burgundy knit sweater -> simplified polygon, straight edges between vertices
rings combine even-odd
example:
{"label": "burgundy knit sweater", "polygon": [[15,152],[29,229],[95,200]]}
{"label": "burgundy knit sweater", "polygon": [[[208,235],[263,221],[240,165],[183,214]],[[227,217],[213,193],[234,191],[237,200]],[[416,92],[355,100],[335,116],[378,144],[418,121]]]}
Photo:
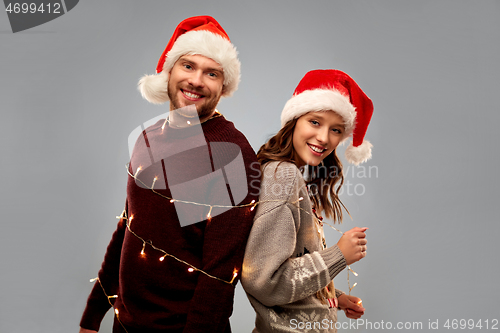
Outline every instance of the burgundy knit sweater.
{"label": "burgundy knit sweater", "polygon": [[[167,126],[162,130],[163,120],[145,130],[137,142],[130,163],[129,172],[138,179],[128,176],[126,211],[128,217],[133,216],[130,226],[131,230],[143,239],[170,254],[214,276],[227,281],[231,280],[235,269],[240,273],[246,243],[252,224],[254,213],[249,207],[221,208],[188,204],[183,208],[180,203],[173,204],[165,197],[198,202],[213,205],[229,200],[232,206],[247,204],[258,199],[260,180],[259,166],[254,152],[244,136],[223,116],[204,122],[201,127],[206,144],[200,146],[200,133],[199,126],[188,129],[173,129]],[[233,306],[234,286],[209,277],[199,271],[189,272],[187,265],[167,256],[164,260],[160,260],[164,253],[153,248],[147,243],[141,256],[144,242],[127,229],[126,220],[122,219],[112,237],[99,273],[99,278],[107,295],[119,295],[114,301],[114,306],[119,312],[119,318],[129,332],[230,332],[229,321]],[[99,282],[95,283],[79,326],[87,329],[98,330],[103,317],[110,307]],[[183,214],[191,223],[181,227],[178,214]],[[182,190],[184,184],[192,181],[191,191]],[[225,186],[220,186],[221,174],[225,180]],[[244,168],[243,177],[238,177]],[[207,219],[209,211],[212,217]]]}

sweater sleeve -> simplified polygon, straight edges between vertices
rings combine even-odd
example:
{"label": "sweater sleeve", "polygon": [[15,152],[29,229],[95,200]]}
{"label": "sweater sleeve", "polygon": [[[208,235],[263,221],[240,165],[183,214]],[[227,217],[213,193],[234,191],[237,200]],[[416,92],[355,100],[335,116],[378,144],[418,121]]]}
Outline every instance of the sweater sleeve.
{"label": "sweater sleeve", "polygon": [[95,282],[94,286],[88,298],[86,306],[80,322],[80,327],[91,330],[98,331],[102,320],[111,306],[107,298],[104,293],[103,288],[109,296],[118,294],[118,281],[121,250],[125,232],[126,224],[125,220],[121,219],[118,223],[117,227],[108,246],[101,268],[98,274],[99,280]]}
{"label": "sweater sleeve", "polygon": [[[262,206],[258,212],[247,244],[243,266],[242,279],[242,284],[246,291],[260,302],[266,306],[281,305],[294,302],[312,295],[326,286],[336,274],[345,268],[345,260],[340,250],[335,246],[327,249],[306,254],[299,257],[294,257],[298,231],[300,227],[300,216],[296,201],[299,197],[299,175],[298,170],[292,174],[278,181],[268,176],[268,183],[263,185],[261,196]],[[288,196],[284,196],[280,191],[266,191],[266,188],[275,189],[288,183],[291,190]]]}
{"label": "sweater sleeve", "polygon": [[341,251],[336,244],[331,247],[319,252],[324,261],[328,268],[329,275],[331,280],[341,272],[347,265],[344,257]]}

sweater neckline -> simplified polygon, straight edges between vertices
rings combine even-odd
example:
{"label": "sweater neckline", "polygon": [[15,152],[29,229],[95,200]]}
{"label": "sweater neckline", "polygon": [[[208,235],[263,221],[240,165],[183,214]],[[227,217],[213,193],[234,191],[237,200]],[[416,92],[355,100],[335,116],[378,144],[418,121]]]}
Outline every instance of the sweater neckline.
{"label": "sweater neckline", "polygon": [[[154,131],[161,131],[163,134],[163,127],[164,127],[166,136],[171,139],[181,139],[196,135],[200,133],[198,126],[195,126],[183,128],[176,128],[170,127],[166,123],[167,119],[163,119],[158,121],[155,126],[148,130],[148,134]],[[227,126],[231,123],[221,114],[219,117],[213,118],[208,121],[201,123],[201,128],[204,136],[219,136],[227,130]],[[167,126],[163,126],[164,124]]]}
{"label": "sweater neckline", "polygon": [[[172,124],[170,120],[170,114],[165,120],[165,122],[163,126],[165,126],[165,124],[168,124],[169,127],[175,129],[185,129],[190,127],[193,126],[188,120],[186,126],[181,126]],[[198,124],[194,124],[197,125],[202,125],[207,122],[219,117],[224,116],[217,110],[215,110],[215,111],[210,118],[204,120]]]}

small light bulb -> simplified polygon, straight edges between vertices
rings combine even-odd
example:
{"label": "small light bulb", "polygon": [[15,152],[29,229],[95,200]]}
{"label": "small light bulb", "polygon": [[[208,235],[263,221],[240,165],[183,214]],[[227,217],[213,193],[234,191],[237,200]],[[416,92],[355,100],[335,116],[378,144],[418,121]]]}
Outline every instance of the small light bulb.
{"label": "small light bulb", "polygon": [[194,269],[190,267],[189,269],[188,267],[188,272],[193,272],[194,270]]}
{"label": "small light bulb", "polygon": [[137,169],[135,174],[134,176],[135,178],[140,171],[141,171],[142,167],[143,166],[139,166]]}
{"label": "small light bulb", "polygon": [[207,219],[210,220],[211,218],[211,212],[213,207],[211,206],[210,205],[210,209],[207,215]]}
{"label": "small light bulb", "polygon": [[121,219],[126,218],[126,212],[127,211],[123,210],[120,216],[116,216],[117,219]]}
{"label": "small light bulb", "polygon": [[238,274],[238,270],[236,269],[234,269],[233,274],[233,276],[230,282],[230,283],[234,283],[233,282],[237,276]]}
{"label": "small light bulb", "polygon": [[164,256],[160,257],[159,261],[160,259],[160,261],[164,261],[164,260],[166,256],[165,254]]}
{"label": "small light bulb", "polygon": [[172,203],[176,200],[172,199],[171,198],[170,203]]}

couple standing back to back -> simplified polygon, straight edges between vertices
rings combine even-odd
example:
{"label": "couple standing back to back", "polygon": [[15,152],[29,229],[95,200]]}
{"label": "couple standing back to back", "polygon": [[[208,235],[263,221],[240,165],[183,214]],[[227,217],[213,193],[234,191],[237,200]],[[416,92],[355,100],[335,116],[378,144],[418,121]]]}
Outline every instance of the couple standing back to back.
{"label": "couple standing back to back", "polygon": [[215,108],[221,97],[228,97],[237,90],[240,79],[240,65],[236,49],[219,23],[209,15],[187,18],[178,25],[158,63],[157,74],[144,76],[138,83],[143,98],[154,104],[170,103],[169,115],[143,131],[131,155],[125,207],[108,247],[96,282],[89,296],[80,324],[80,333],[98,331],[103,317],[112,305],[115,313],[113,332],[231,332],[229,320],[233,307],[234,289],[239,277],[256,314],[254,332],[300,332],[301,325],[323,323],[315,328],[322,332],[336,332],[337,309],[343,309],[349,318],[360,318],[365,312],[360,299],[334,288],[333,278],[348,265],[366,257],[366,228],[354,228],[346,232],[334,246],[326,247],[321,213],[339,223],[342,219],[342,205],[338,194],[343,182],[342,165],[336,154],[337,145],[352,136],[353,141],[346,151],[347,160],[357,165],[371,158],[371,144],[363,139],[373,111],[373,104],[350,76],[338,70],[313,70],[305,75],[282,111],[280,131],[261,147],[256,155],[243,134]]}

